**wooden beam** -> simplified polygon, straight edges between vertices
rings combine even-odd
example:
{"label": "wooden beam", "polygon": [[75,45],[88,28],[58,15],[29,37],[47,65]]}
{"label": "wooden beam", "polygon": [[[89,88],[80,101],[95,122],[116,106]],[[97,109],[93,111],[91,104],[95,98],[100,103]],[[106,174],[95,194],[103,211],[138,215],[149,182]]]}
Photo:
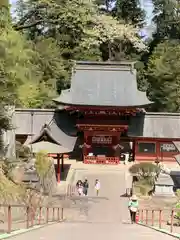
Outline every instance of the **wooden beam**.
{"label": "wooden beam", "polygon": [[57,154],[57,182],[60,183],[60,171],[61,173],[60,166],[60,154]]}

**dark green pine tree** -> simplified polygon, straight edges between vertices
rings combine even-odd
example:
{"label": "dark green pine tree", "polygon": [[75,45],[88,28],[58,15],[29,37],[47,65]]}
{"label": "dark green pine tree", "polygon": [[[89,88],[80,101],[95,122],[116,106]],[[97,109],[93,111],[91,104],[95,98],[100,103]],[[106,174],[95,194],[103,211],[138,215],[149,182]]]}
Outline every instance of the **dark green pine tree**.
{"label": "dark green pine tree", "polygon": [[154,22],[156,26],[156,30],[154,34],[154,39],[158,41],[156,42],[159,42],[164,39],[179,39],[180,37],[180,8],[179,0],[177,1],[156,0],[155,0],[152,0],[154,7],[154,12],[153,10],[154,15],[153,22]]}
{"label": "dark green pine tree", "polygon": [[[4,107],[5,103],[6,102],[3,102],[2,90],[1,93],[0,110],[0,154],[2,154],[3,146],[2,136],[2,132],[5,130],[9,130],[11,128],[9,120]],[[9,4],[8,0],[1,0],[0,3],[0,35],[10,20],[9,8]],[[3,73],[1,71],[1,61],[0,63],[0,78],[3,78]],[[0,47],[0,54],[4,55],[3,54],[3,50],[2,52]],[[1,84],[1,80],[0,82]]]}
{"label": "dark green pine tree", "polygon": [[113,12],[116,17],[121,20],[121,19],[125,21],[127,23],[131,23],[136,26],[143,27],[143,26],[145,22],[145,11],[141,8],[140,1],[138,0],[117,0]]}

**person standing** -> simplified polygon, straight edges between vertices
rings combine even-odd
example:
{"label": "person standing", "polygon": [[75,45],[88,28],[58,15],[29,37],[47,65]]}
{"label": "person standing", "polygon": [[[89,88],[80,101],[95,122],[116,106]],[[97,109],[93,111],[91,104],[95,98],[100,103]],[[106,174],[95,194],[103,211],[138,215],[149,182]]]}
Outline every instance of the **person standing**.
{"label": "person standing", "polygon": [[96,195],[98,196],[99,195],[100,185],[100,181],[97,179],[96,178],[95,185]]}
{"label": "person standing", "polygon": [[138,200],[136,196],[137,195],[133,195],[130,199],[128,206],[130,213],[131,221],[132,225],[134,223],[136,223],[136,216],[138,209],[138,204],[139,206],[138,201]]}
{"label": "person standing", "polygon": [[85,196],[87,196],[89,187],[89,184],[87,178],[86,178],[83,184],[83,192]]}
{"label": "person standing", "polygon": [[81,180],[78,180],[76,184],[77,191],[79,196],[82,196],[83,194],[83,184]]}
{"label": "person standing", "polygon": [[80,187],[79,186],[83,185],[83,184],[81,180],[78,180],[76,184],[76,188]]}

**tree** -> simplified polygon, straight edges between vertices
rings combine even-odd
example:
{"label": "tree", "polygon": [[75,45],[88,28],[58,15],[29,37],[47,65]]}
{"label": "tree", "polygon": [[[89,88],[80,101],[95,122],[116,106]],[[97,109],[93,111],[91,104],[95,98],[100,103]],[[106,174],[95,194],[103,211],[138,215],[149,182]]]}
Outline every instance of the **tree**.
{"label": "tree", "polygon": [[153,105],[153,110],[157,111],[170,112],[180,112],[180,82],[180,44],[179,40],[167,40],[157,45],[150,58],[148,65],[148,79],[149,85],[148,90],[151,100],[155,102],[154,107]]}
{"label": "tree", "polygon": [[145,21],[145,11],[141,8],[140,1],[138,0],[128,0],[130,1],[124,0],[116,0],[116,2],[115,7],[113,11],[115,15],[118,19],[123,20],[127,23],[133,24],[135,26],[141,27],[144,25]]}
{"label": "tree", "polygon": [[106,12],[111,12],[113,3],[116,1],[113,0],[97,0],[95,1],[98,6],[102,8],[100,9],[103,10]]}
{"label": "tree", "polygon": [[155,39],[158,39],[158,43],[159,42],[165,38],[168,39],[179,39],[180,37],[180,24],[179,26],[180,20],[180,13],[179,2],[177,1],[156,0],[155,0],[153,0],[154,10],[153,12],[154,16],[153,20],[156,25],[156,30],[154,36]]}
{"label": "tree", "polygon": [[[74,59],[82,59],[89,60],[87,59],[99,60],[101,53],[101,47],[103,44],[107,44],[108,48],[112,49],[111,46],[119,41],[124,41],[127,43],[131,43],[137,49],[144,50],[144,43],[137,37],[138,30],[127,24],[121,23],[111,17],[99,12],[98,7],[93,2],[85,0],[83,1],[78,0],[68,1],[53,1],[49,2],[41,1],[32,2],[32,0],[28,0],[26,6],[26,12],[24,9],[24,16],[18,21],[14,27],[15,29],[22,30],[32,39],[36,39],[36,37],[40,35],[46,38],[51,37],[56,40],[62,52],[62,56],[65,60]],[[79,53],[81,49],[82,57]]]}
{"label": "tree", "polygon": [[63,69],[57,49],[58,49],[57,44],[53,41],[44,42],[39,39],[38,38],[36,46],[31,40],[26,39],[24,35],[13,29],[12,23],[9,11],[8,4],[5,8],[4,5],[0,10],[0,20],[1,24],[0,29],[0,86],[1,95],[0,96],[1,104],[5,105],[9,104],[21,107],[48,107],[52,105],[52,100],[50,105],[50,99],[56,96],[56,90],[57,88],[56,83],[57,77],[60,82],[63,74],[62,68]]}

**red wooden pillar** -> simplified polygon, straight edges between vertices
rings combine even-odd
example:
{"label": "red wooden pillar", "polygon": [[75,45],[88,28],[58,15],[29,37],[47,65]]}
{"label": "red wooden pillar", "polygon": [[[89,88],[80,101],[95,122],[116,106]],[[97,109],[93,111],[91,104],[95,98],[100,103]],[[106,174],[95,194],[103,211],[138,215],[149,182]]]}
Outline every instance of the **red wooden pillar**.
{"label": "red wooden pillar", "polygon": [[60,154],[57,154],[57,182],[60,183]]}
{"label": "red wooden pillar", "polygon": [[64,170],[64,155],[62,153],[61,160],[61,171],[63,174]]}
{"label": "red wooden pillar", "polygon": [[83,153],[83,161],[85,164],[84,160],[84,156],[87,156],[87,151],[86,147],[87,139],[88,136],[87,131],[84,131],[84,140]]}
{"label": "red wooden pillar", "polygon": [[133,161],[135,161],[136,157],[137,148],[136,145],[136,141],[134,138],[132,141],[132,149]]}

